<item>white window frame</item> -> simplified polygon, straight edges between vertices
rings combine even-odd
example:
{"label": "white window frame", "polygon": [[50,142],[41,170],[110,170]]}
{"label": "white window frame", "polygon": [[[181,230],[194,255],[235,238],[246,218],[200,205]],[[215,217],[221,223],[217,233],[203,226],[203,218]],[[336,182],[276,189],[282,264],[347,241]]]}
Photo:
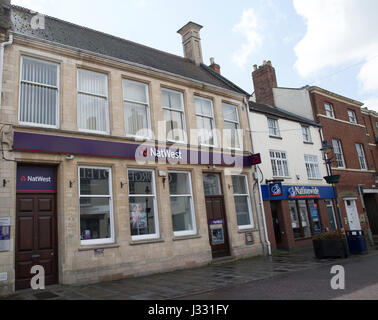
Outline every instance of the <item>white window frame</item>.
{"label": "white window frame", "polygon": [[[110,133],[109,116],[109,97],[108,78],[108,74],[104,72],[105,73],[94,71],[89,69],[81,68],[77,68],[77,89],[76,87],[77,93],[77,122],[78,131],[81,132],[89,133],[102,134],[109,135]],[[87,95],[89,96],[102,98],[106,98],[106,111],[105,115],[106,119],[105,120],[106,130],[104,131],[96,130],[84,129],[79,127],[79,117],[80,117],[78,104],[79,100],[79,98],[78,100],[79,94]],[[106,81],[105,85],[106,91],[106,96],[97,94],[90,93],[82,91],[79,91],[79,74],[80,70],[88,71],[91,72],[101,74],[106,76]]]}
{"label": "white window frame", "polygon": [[[196,111],[196,121],[198,117],[210,119],[211,119],[213,128],[212,131],[213,137],[213,141],[214,143],[212,145],[203,143],[198,143],[202,146],[209,147],[215,147],[218,145],[217,142],[217,136],[215,123],[215,119],[213,103],[211,99],[208,99],[197,96],[195,96],[194,99],[195,105],[196,103],[196,99],[201,100],[209,101],[211,105],[211,109],[212,115],[211,117],[207,115],[199,114],[197,112],[197,108]],[[198,128],[196,129],[200,129],[204,130],[204,128]],[[196,109],[196,104],[195,107]]]}
{"label": "white window frame", "polygon": [[361,170],[368,170],[366,158],[363,146],[362,144],[357,143],[355,144],[358,158]]}
{"label": "white window frame", "polygon": [[[196,218],[194,204],[191,175],[190,171],[168,171],[168,175],[171,173],[180,173],[180,174],[184,173],[188,174],[189,184],[190,190],[190,194],[180,195],[171,195],[170,193],[170,200],[172,196],[176,198],[181,197],[190,197],[191,215],[193,227],[193,230],[185,231],[178,231],[174,232],[174,236],[176,237],[180,237],[185,236],[198,234],[197,233]],[[172,217],[172,213],[171,211],[171,215]]]}
{"label": "white window frame", "polygon": [[182,127],[184,140],[183,141],[170,139],[167,138],[167,132],[166,135],[166,141],[174,143],[179,143],[186,144],[187,142],[187,135],[186,122],[185,107],[183,94],[181,91],[164,88],[161,88],[161,93],[164,91],[169,92],[176,93],[180,94],[180,98],[182,107],[182,109],[177,109],[165,107],[162,103],[163,114],[164,112],[164,110],[171,110],[169,111],[179,112],[183,114],[182,123],[183,121]]}
{"label": "white window frame", "polygon": [[[136,81],[123,78],[122,81],[123,96],[123,100],[124,106],[123,105],[124,113],[125,133],[126,137],[130,138],[139,139],[152,139],[151,132],[151,121],[150,106],[149,89],[149,85],[143,82]],[[149,134],[146,136],[140,136],[127,133],[126,108],[125,102],[126,103],[131,103],[142,106],[143,105],[146,109],[147,122],[147,126],[146,130]],[[143,102],[130,100],[126,99],[125,94],[124,83],[126,83],[127,82],[135,83],[139,85],[144,85],[145,89],[146,99],[146,103]]]}
{"label": "white window frame", "polygon": [[[306,126],[302,125],[302,131],[303,141],[309,143],[311,143],[312,142],[311,131],[309,126]],[[308,138],[306,141],[306,136],[308,136]]]}
{"label": "white window frame", "polygon": [[[290,178],[290,173],[288,161],[287,153],[286,151],[274,150],[269,150],[269,153],[271,162],[273,177],[282,178]],[[287,175],[281,175],[283,176],[275,175],[274,174],[274,173],[272,161],[275,161],[277,169],[277,175],[279,172],[277,162],[277,161],[286,162],[287,171]],[[277,152],[281,154],[285,154],[286,159],[281,158],[277,158],[276,155]],[[282,172],[285,173],[284,167],[282,163]],[[274,156],[272,159],[271,152],[275,153],[274,154]]]}
{"label": "white window frame", "polygon": [[[324,104],[326,115],[326,116],[331,118],[335,118],[334,109],[332,104],[327,102],[324,103]],[[329,113],[332,115],[327,114]],[[329,109],[326,108],[329,107]]]}
{"label": "white window frame", "polygon": [[[114,215],[113,202],[112,179],[112,167],[84,166],[78,166],[78,174],[79,206],[79,231],[80,229],[80,198],[109,198],[110,217],[111,233],[111,238],[106,239],[106,238],[102,239],[84,240],[80,240],[81,245],[89,245],[106,244],[110,244],[115,243]],[[109,195],[81,195],[80,182],[80,169],[84,169],[107,170],[109,173]]]}
{"label": "white window frame", "polygon": [[[343,156],[343,151],[341,143],[342,142],[338,139],[332,139],[332,141],[333,151],[335,156],[337,168],[346,168],[345,163],[344,154]],[[337,155],[341,155],[341,159],[339,159],[339,161],[341,160],[343,164],[342,166],[339,166],[337,158]],[[338,143],[337,144],[337,146],[340,150],[340,153],[336,153],[335,150],[335,146],[334,142]]]}
{"label": "white window frame", "polygon": [[[151,193],[152,191],[154,192],[150,195],[144,194],[140,194],[136,195],[130,194],[129,189],[127,190],[128,194],[128,198],[133,197],[137,198],[140,197],[152,197],[153,199],[154,213],[155,233],[153,234],[143,235],[131,236],[132,241],[139,241],[146,240],[159,239],[160,235],[158,213],[157,196],[156,191],[155,174],[155,170],[151,169],[147,169],[133,168],[131,167],[127,169],[127,180],[129,175],[129,171],[151,172],[152,179],[151,183],[152,187]],[[129,219],[131,219],[130,212],[130,204],[128,209],[129,215]],[[130,184],[129,179],[128,181],[128,187]]]}
{"label": "white window frame", "polygon": [[[279,127],[279,123],[277,119],[269,118],[267,118],[269,134],[269,136],[274,137],[281,137]],[[273,127],[269,124],[274,124],[274,126]],[[273,130],[273,134],[272,132]]]}
{"label": "white window frame", "polygon": [[[308,179],[313,180],[320,180],[322,179],[321,176],[319,164],[317,155],[313,155],[305,154],[304,157],[307,175]],[[310,174],[313,173],[314,173],[314,175]]]}
{"label": "white window frame", "polygon": [[348,119],[350,123],[357,124],[357,120],[356,113],[354,111],[349,109],[350,110],[347,110],[348,115]]}
{"label": "white window frame", "polygon": [[[235,196],[247,196],[248,211],[251,223],[249,225],[245,225],[239,226],[238,224],[238,228],[239,230],[252,229],[254,228],[254,222],[251,205],[251,201],[248,183],[248,176],[245,174],[240,174],[236,175],[232,175],[238,177],[243,177],[244,179],[245,184],[246,188],[246,194],[236,194],[233,189],[233,196],[235,201]],[[235,209],[235,213],[237,216],[236,207]]]}
{"label": "white window frame", "polygon": [[[237,129],[237,133],[239,141],[240,146],[238,147],[227,146],[222,146],[225,148],[223,149],[234,150],[242,150],[243,144],[242,135],[241,137],[240,131],[241,127],[240,124],[240,120],[239,116],[238,107],[234,105],[224,102],[222,102],[222,113],[223,111],[223,105],[226,105],[232,107],[236,109],[237,121],[238,122],[231,120],[226,120],[223,114],[223,118],[224,122],[226,122],[233,123],[238,125],[236,131]],[[222,144],[224,145],[224,143]]]}
{"label": "white window frame", "polygon": [[[19,124],[27,126],[37,127],[50,128],[59,129],[60,125],[60,64],[56,63],[46,60],[22,55],[20,64],[21,64],[20,70],[19,83],[19,99],[18,118]],[[50,88],[57,89],[56,113],[56,124],[55,126],[22,121],[20,120],[21,112],[21,91],[22,83],[26,83],[34,85],[42,86],[46,88]],[[23,72],[24,59],[27,59],[45,63],[57,66],[57,85],[56,87],[49,85],[38,83],[33,82],[25,80],[22,80],[22,70]]]}

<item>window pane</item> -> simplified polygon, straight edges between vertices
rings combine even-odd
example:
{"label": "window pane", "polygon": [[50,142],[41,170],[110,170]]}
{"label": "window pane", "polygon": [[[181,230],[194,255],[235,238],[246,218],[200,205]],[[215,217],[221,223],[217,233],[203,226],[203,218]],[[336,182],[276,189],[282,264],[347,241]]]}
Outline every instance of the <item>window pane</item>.
{"label": "window pane", "polygon": [[220,182],[220,178],[218,174],[216,174],[204,173],[203,175],[204,191],[206,196],[217,195],[222,195]]}
{"label": "window pane", "polygon": [[238,129],[238,124],[230,122],[226,122],[225,120],[224,124],[224,128],[225,130],[224,135],[224,139],[225,139],[224,143],[226,147],[236,148],[240,148],[240,144],[239,137],[237,129]]}
{"label": "window pane", "polygon": [[37,85],[30,84],[26,83],[21,83],[20,102],[20,121],[24,122],[47,125],[56,126],[57,110],[57,100],[58,90],[53,88],[49,88]]}
{"label": "window pane", "polygon": [[153,180],[152,174],[154,174],[150,171],[143,171],[129,170],[128,172],[129,188],[129,194],[136,195],[153,195],[154,193],[154,189],[152,183],[153,183],[152,178]]}
{"label": "window pane", "polygon": [[104,96],[107,96],[107,89],[106,85],[107,75],[83,69],[79,69],[78,72],[78,90],[82,92],[87,93]]}
{"label": "window pane", "polygon": [[81,240],[106,239],[111,237],[110,210],[110,198],[80,198],[80,232]]}
{"label": "window pane", "polygon": [[166,108],[176,109],[183,110],[182,101],[181,96],[182,98],[182,94],[179,92],[177,92],[162,90],[163,107]]}
{"label": "window pane", "polygon": [[296,202],[294,201],[289,201],[289,207],[291,219],[292,227],[294,235],[294,238],[301,238],[301,234],[298,215],[296,204]]}
{"label": "window pane", "polygon": [[104,169],[80,168],[80,195],[110,195],[109,184],[109,171]]}
{"label": "window pane", "polygon": [[232,180],[233,186],[234,194],[247,194],[246,182],[246,178],[243,176],[232,176]]}
{"label": "window pane", "polygon": [[107,130],[107,101],[105,98],[92,96],[84,94],[79,93],[78,98],[79,128],[81,129],[97,131],[106,132]]}
{"label": "window pane", "polygon": [[213,128],[213,121],[212,119],[200,116],[197,116],[197,127],[199,131],[198,134],[199,143],[202,144],[210,145],[214,145]]}
{"label": "window pane", "polygon": [[130,219],[131,235],[133,236],[144,235],[155,234],[155,214],[154,205],[155,197],[129,197],[130,215]]}
{"label": "window pane", "polygon": [[236,107],[225,104],[223,104],[223,110],[224,120],[226,120],[238,122],[237,108]]}
{"label": "window pane", "polygon": [[298,202],[301,218],[302,222],[302,226],[304,233],[304,237],[309,237],[311,236],[311,232],[310,227],[306,202],[305,200],[299,200]]}
{"label": "window pane", "polygon": [[192,216],[191,209],[191,196],[185,197],[177,197],[171,196],[170,199],[171,208],[172,216],[173,231],[175,232],[184,231],[188,231],[193,230]]}
{"label": "window pane", "polygon": [[173,195],[191,195],[190,186],[189,174],[187,173],[169,173],[169,184],[170,194]]}
{"label": "window pane", "polygon": [[147,128],[148,130],[147,111],[146,106],[125,102],[125,115],[126,119],[125,121],[126,129],[126,133],[131,135],[148,136]]}
{"label": "window pane", "polygon": [[180,141],[184,141],[183,122],[183,113],[176,111],[164,110],[164,120],[166,121],[167,139],[171,140]]}
{"label": "window pane", "polygon": [[127,80],[124,80],[124,86],[123,84],[124,94],[124,98],[125,100],[129,100],[137,102],[147,103],[146,88],[146,84],[140,83],[135,82]]}
{"label": "window pane", "polygon": [[237,216],[237,220],[238,226],[242,226],[251,225],[250,217],[249,213],[248,198],[247,196],[236,196],[234,197],[236,212]]}
{"label": "window pane", "polygon": [[205,115],[211,117],[213,116],[212,110],[212,106],[211,101],[204,99],[199,98],[195,98],[196,112],[197,114],[201,115]]}
{"label": "window pane", "polygon": [[22,62],[22,69],[21,80],[23,80],[53,86],[57,86],[57,78],[58,68],[56,64],[49,63],[44,61],[23,57]]}

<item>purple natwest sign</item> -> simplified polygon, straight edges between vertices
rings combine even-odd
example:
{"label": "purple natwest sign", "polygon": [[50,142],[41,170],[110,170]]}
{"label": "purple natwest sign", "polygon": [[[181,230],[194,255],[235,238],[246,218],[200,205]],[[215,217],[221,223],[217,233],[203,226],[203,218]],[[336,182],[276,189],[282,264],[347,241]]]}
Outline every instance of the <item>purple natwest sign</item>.
{"label": "purple natwest sign", "polygon": [[46,167],[27,165],[22,165],[17,167],[17,183],[16,185],[17,191],[56,191],[55,176],[55,167]]}
{"label": "purple natwest sign", "polygon": [[159,147],[152,145],[142,145],[119,142],[112,142],[100,140],[38,134],[23,132],[14,132],[14,150],[23,151],[45,152],[71,155],[83,155],[105,157],[133,159],[140,160],[165,161],[170,161],[182,164],[202,164],[219,165],[237,167],[250,167],[261,162],[260,155],[235,155],[218,152],[212,152],[197,150],[170,148]]}

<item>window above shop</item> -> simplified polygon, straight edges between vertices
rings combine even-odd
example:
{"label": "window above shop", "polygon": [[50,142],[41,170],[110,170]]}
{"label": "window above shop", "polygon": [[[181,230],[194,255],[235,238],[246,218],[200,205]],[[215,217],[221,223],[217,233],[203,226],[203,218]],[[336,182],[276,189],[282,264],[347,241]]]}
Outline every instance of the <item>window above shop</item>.
{"label": "window above shop", "polygon": [[307,126],[302,126],[302,131],[303,141],[306,143],[311,143],[312,141],[311,137],[310,128]]}
{"label": "window above shop", "polygon": [[83,69],[78,69],[78,85],[77,89],[78,93],[77,105],[78,119],[78,127],[80,131],[94,133],[109,134],[109,120],[108,97],[108,84],[107,75],[105,74]]}
{"label": "window above shop", "polygon": [[199,97],[195,97],[196,118],[197,122],[198,136],[198,144],[206,146],[216,146],[216,134],[214,118],[213,105],[211,100]]}
{"label": "window above shop", "polygon": [[59,66],[58,64],[24,56],[21,59],[20,95],[19,120],[20,124],[51,128],[59,128]]}
{"label": "window above shop", "polygon": [[288,164],[287,155],[285,151],[280,151],[270,150],[270,155],[271,163],[272,167],[273,177],[289,177],[289,171]]}
{"label": "window above shop", "polygon": [[332,104],[325,102],[327,103],[324,103],[325,110],[326,116],[333,118],[335,118],[334,109]]}
{"label": "window above shop", "polygon": [[239,118],[238,111],[237,107],[226,103],[222,103],[223,110],[224,122],[223,145],[225,148],[236,149],[240,149],[242,145],[241,146],[242,137],[240,131],[240,123]]}
{"label": "window above shop", "polygon": [[269,135],[272,137],[280,137],[280,133],[278,124],[278,120],[269,118],[266,120],[268,121]]}
{"label": "window above shop", "polygon": [[348,110],[348,118],[350,123],[357,124],[357,120],[355,112],[351,110]]}
{"label": "window above shop", "polygon": [[124,112],[125,118],[125,124],[126,136],[130,137],[141,138],[152,138],[151,129],[150,110],[148,90],[148,85],[146,84],[126,79],[123,79]]}

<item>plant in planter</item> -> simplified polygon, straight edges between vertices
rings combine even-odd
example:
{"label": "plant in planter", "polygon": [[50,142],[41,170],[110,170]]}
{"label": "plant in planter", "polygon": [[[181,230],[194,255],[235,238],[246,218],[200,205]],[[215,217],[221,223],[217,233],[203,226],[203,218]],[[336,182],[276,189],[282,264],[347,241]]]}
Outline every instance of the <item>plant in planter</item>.
{"label": "plant in planter", "polygon": [[322,233],[313,238],[313,246],[315,255],[318,259],[331,258],[337,258],[339,257],[344,258],[348,258],[348,248],[347,241],[344,234],[336,232],[325,232],[327,233]]}

